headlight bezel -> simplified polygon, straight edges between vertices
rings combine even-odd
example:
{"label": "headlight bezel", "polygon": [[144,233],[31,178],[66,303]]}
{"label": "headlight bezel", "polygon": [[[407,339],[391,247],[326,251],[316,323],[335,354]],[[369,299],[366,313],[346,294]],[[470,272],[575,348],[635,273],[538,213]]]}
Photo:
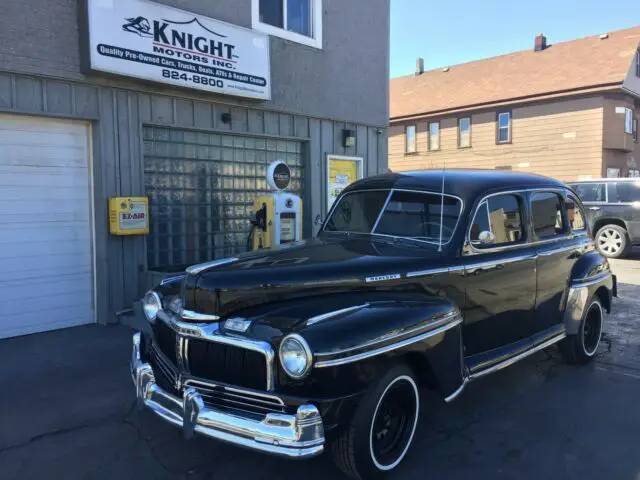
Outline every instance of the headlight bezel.
{"label": "headlight bezel", "polygon": [[[313,355],[307,342],[300,334],[289,334],[284,337],[281,342],[279,348],[279,359],[281,367],[286,374],[293,379],[298,380],[305,378],[311,370],[313,363]],[[289,370],[286,366],[284,359],[284,346],[290,341],[297,342],[300,346],[303,354],[306,360],[305,369],[300,373],[296,373]]]}
{"label": "headlight bezel", "polygon": [[[163,309],[162,299],[158,293],[152,290],[147,292],[143,298],[143,312],[148,321],[152,323],[156,321],[158,313]],[[148,306],[152,304],[156,306],[156,310],[154,314],[150,316]],[[150,301],[153,300],[153,302]]]}

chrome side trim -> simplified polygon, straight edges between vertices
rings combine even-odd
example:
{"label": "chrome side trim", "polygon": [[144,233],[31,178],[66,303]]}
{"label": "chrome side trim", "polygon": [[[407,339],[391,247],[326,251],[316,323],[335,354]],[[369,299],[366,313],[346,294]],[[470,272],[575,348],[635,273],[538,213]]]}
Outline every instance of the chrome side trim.
{"label": "chrome side trim", "polygon": [[571,251],[577,251],[585,247],[582,245],[573,245],[571,246],[555,248],[551,250],[538,252],[537,255],[542,257],[549,256],[566,252]]}
{"label": "chrome side trim", "polygon": [[220,317],[216,315],[205,314],[183,309],[181,313],[182,319],[192,322],[205,322],[216,321],[220,320]]}
{"label": "chrome side trim", "polygon": [[342,309],[333,311],[323,314],[319,315],[309,318],[306,322],[306,326],[310,326],[323,321],[331,318],[337,316],[352,312],[363,309],[369,307],[369,303],[365,303],[365,304],[349,307]]}
{"label": "chrome side trim", "polygon": [[462,382],[459,388],[450,395],[443,400],[447,403],[449,403],[459,396],[462,392],[466,386],[467,382],[469,381],[469,377],[464,377]]}
{"label": "chrome side trim", "polygon": [[532,254],[527,255],[519,255],[502,259],[483,262],[471,263],[465,266],[465,273],[472,274],[479,270],[487,270],[494,269],[502,265],[528,260],[535,260],[536,255]]}
{"label": "chrome side trim", "polygon": [[[453,316],[449,316],[445,319],[438,321],[438,324],[449,322],[444,325],[431,329],[426,332],[405,339],[401,341],[360,353],[349,356],[331,360],[321,360],[316,362],[314,368],[321,368],[332,367],[351,363],[366,359],[398,349],[424,340],[431,337],[445,332],[461,324],[463,319],[458,311]],[[391,338],[386,338],[356,347],[335,352],[316,353],[316,358],[326,356],[333,356],[360,350],[360,349],[387,341]],[[418,329],[396,335],[392,338],[408,335]],[[422,331],[425,327],[420,328]],[[456,319],[451,320],[452,317]]]}
{"label": "chrome side trim", "polygon": [[562,333],[562,334],[552,338],[528,350],[506,360],[500,363],[483,370],[474,373],[469,376],[469,380],[474,380],[490,374],[507,367],[529,356],[554,344],[560,341],[566,337],[566,333]]}
{"label": "chrome side trim", "polygon": [[239,259],[231,256],[230,258],[220,259],[191,266],[186,269],[186,273],[192,275],[196,275],[200,273],[205,270],[216,267],[232,263]]}
{"label": "chrome side trim", "polygon": [[188,323],[177,320],[166,312],[162,310],[158,314],[158,318],[180,335],[186,337],[233,346],[250,350],[261,353],[265,356],[267,369],[266,376],[266,382],[267,390],[272,391],[275,386],[275,353],[272,347],[268,342],[260,341],[239,337],[226,335],[220,331],[220,323],[206,324]]}
{"label": "chrome side trim", "polygon": [[438,274],[447,273],[451,271],[451,268],[444,267],[446,268],[437,268],[418,271],[406,273],[406,277],[409,278],[427,276],[437,275]]}

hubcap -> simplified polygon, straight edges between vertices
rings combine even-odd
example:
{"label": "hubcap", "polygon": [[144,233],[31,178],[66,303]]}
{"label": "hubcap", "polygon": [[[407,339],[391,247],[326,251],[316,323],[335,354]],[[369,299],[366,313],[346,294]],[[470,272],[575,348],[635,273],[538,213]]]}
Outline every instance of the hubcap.
{"label": "hubcap", "polygon": [[598,348],[600,342],[602,330],[602,311],[600,305],[594,302],[591,306],[584,321],[583,330],[583,343],[585,352],[589,357],[595,354]]}
{"label": "hubcap", "polygon": [[598,245],[600,250],[610,255],[613,255],[617,253],[621,250],[623,242],[623,238],[618,231],[611,229],[606,229],[599,235],[598,240]]}
{"label": "hubcap", "polygon": [[412,439],[415,428],[419,406],[418,405],[417,388],[409,376],[403,376],[387,387],[379,402],[371,426],[370,445],[373,461],[380,470],[389,470],[395,467],[403,458]]}

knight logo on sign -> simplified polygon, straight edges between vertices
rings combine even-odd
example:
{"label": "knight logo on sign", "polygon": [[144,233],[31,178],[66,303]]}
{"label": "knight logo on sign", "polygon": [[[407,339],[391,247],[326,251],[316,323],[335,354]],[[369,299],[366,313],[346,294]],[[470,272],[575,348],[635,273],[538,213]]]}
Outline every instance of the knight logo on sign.
{"label": "knight logo on sign", "polygon": [[270,66],[268,37],[260,33],[202,16],[144,0],[85,0],[87,7],[87,38],[83,64],[84,70],[105,72],[213,92],[260,99],[270,99]]}

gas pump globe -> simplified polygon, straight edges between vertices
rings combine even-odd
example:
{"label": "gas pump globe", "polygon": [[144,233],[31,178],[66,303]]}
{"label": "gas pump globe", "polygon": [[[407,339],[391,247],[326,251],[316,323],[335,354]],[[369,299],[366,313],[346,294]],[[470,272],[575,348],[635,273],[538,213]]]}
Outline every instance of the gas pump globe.
{"label": "gas pump globe", "polygon": [[264,249],[301,240],[302,234],[302,201],[300,197],[284,191],[290,185],[291,173],[289,168],[283,160],[277,160],[269,166],[266,177],[268,185],[275,191],[271,194],[257,197],[254,202],[255,220],[251,221],[253,225],[248,247],[253,250]]}

